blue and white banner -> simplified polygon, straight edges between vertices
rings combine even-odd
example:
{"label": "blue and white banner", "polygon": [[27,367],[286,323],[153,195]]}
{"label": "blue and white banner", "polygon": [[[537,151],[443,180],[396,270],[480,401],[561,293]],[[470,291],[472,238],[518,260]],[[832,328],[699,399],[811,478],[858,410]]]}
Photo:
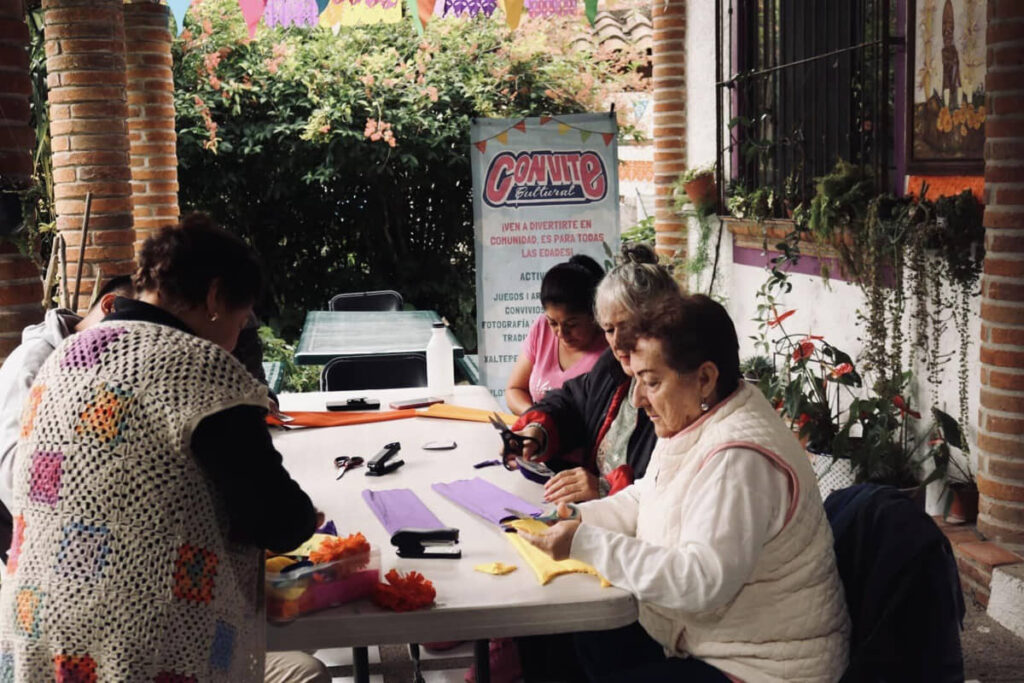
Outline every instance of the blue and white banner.
{"label": "blue and white banner", "polygon": [[607,266],[607,248],[616,253],[619,231],[617,125],[613,114],[603,113],[517,119],[477,119],[471,128],[477,284],[478,360],[483,382],[501,402],[509,375],[533,322],[543,312],[539,300],[541,280],[548,269],[580,252]]}

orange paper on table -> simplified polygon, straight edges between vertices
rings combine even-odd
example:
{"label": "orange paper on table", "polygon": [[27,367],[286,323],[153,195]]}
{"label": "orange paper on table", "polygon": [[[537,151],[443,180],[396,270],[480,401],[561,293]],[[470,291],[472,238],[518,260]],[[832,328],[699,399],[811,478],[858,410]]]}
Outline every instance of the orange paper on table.
{"label": "orange paper on table", "polygon": [[442,403],[438,403],[417,411],[418,416],[480,422],[489,422],[489,416],[496,413],[509,427],[517,421],[516,416],[506,413],[451,405]]}
{"label": "orange paper on table", "polygon": [[285,412],[283,414],[293,419],[286,422],[269,413],[266,418],[267,424],[276,426],[329,427],[380,422],[415,417],[418,412],[413,409],[380,412],[353,412],[307,411]]}

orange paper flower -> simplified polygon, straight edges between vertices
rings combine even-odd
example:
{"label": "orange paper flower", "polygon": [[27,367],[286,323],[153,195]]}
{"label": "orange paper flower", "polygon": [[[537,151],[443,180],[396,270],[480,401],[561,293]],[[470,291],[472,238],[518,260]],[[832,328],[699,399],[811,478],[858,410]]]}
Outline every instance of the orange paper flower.
{"label": "orange paper flower", "polygon": [[424,608],[432,604],[436,596],[436,592],[431,581],[427,580],[422,574],[411,570],[404,577],[393,568],[385,576],[388,583],[381,582],[376,585],[372,594],[372,600],[376,605],[385,609],[402,612]]}
{"label": "orange paper flower", "polygon": [[362,534],[357,532],[345,538],[333,537],[324,539],[316,550],[310,553],[309,558],[313,564],[321,564],[364,553],[369,553],[370,545]]}

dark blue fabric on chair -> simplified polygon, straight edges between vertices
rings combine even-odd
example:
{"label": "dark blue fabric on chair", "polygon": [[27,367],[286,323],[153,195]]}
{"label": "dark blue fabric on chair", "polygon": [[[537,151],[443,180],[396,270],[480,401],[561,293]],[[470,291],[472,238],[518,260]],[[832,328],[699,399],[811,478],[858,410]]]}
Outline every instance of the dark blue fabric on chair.
{"label": "dark blue fabric on chair", "polygon": [[344,293],[336,295],[329,300],[328,309],[332,311],[395,311],[402,310],[404,303],[402,295],[395,290],[377,290],[379,291]]}
{"label": "dark blue fabric on chair", "polygon": [[425,354],[405,354],[401,355],[341,357],[332,359],[321,370],[320,387],[321,391],[334,391],[412,387],[427,387],[427,382]]}
{"label": "dark blue fabric on chair", "polygon": [[965,609],[955,560],[949,543],[936,524],[905,495],[892,487],[862,484],[833,492],[824,503],[835,539],[834,546],[852,625],[849,667],[841,680],[845,682],[944,683],[964,681],[960,633]]}

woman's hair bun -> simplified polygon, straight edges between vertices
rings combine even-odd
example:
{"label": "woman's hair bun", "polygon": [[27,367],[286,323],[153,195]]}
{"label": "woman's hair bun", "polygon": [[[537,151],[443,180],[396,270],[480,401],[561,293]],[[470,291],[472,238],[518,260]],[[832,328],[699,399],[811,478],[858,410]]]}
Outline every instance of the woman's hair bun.
{"label": "woman's hair bun", "polygon": [[656,253],[648,244],[641,242],[625,243],[620,247],[620,262],[623,264],[658,264],[658,259]]}

